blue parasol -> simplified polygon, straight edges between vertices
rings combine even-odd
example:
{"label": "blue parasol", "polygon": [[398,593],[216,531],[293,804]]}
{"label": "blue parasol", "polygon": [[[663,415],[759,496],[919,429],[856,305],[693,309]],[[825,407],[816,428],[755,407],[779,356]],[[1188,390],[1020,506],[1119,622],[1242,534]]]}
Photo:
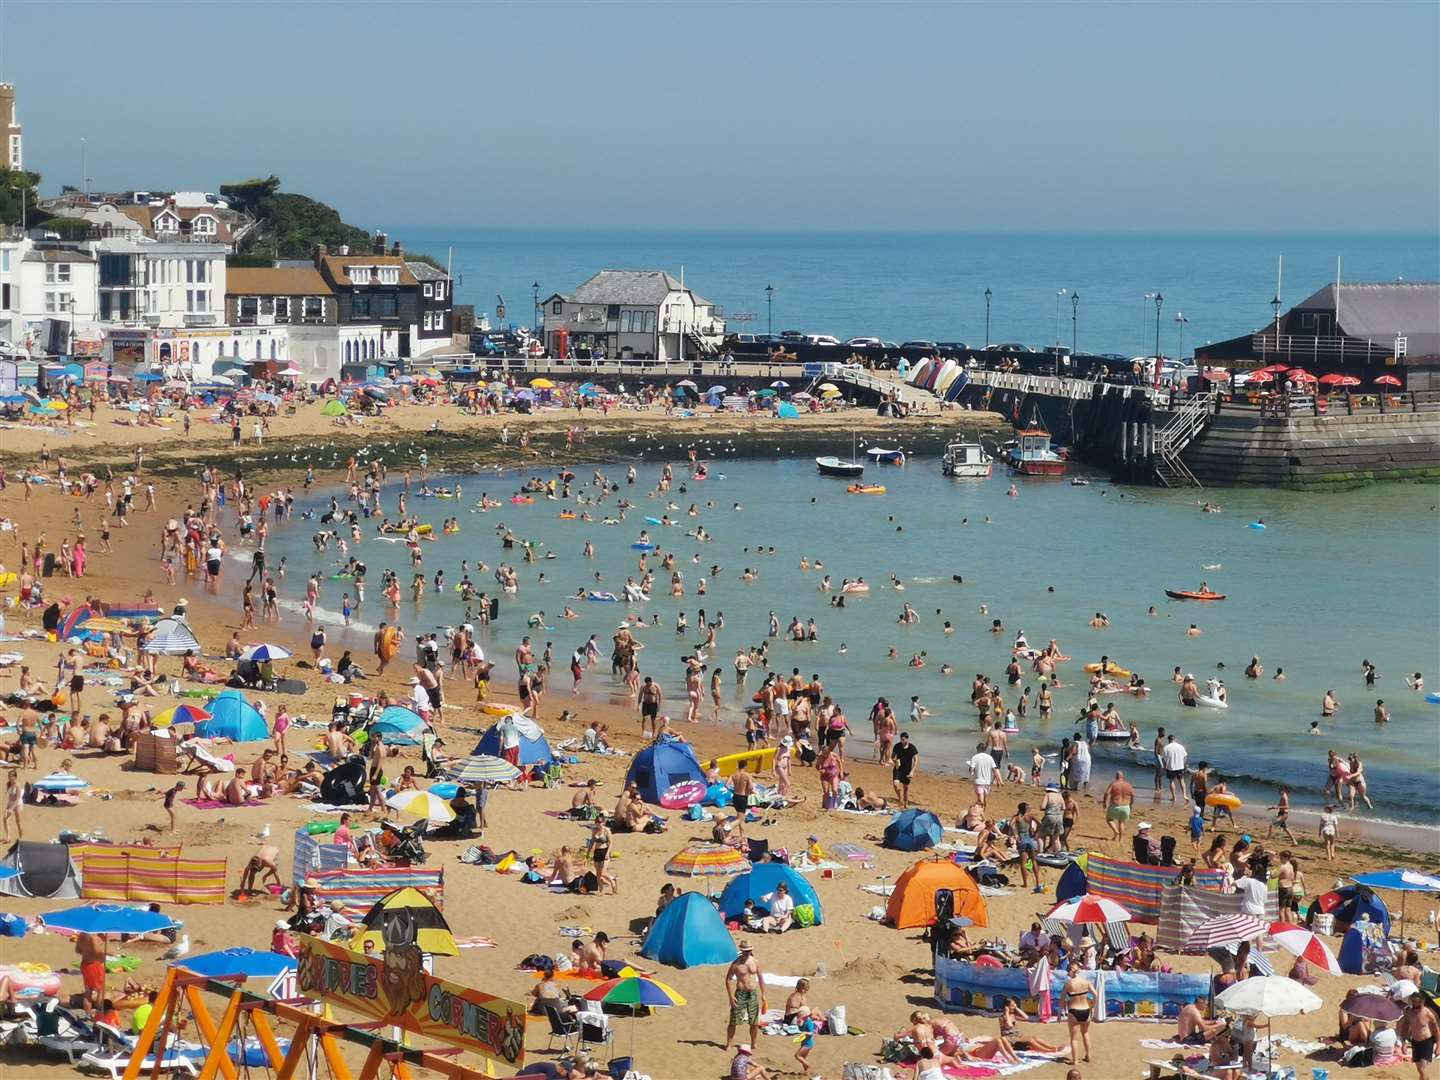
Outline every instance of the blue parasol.
{"label": "blue parasol", "polygon": [[175,923],[169,916],[143,908],[131,907],[105,903],[95,903],[44,914],[42,918],[47,927],[77,932],[112,935],[150,933],[174,927]]}
{"label": "blue parasol", "polygon": [[299,968],[296,960],[278,953],[257,951],[247,947],[235,947],[184,958],[174,962],[170,966],[183,968],[195,974],[217,978],[240,975],[258,978],[273,978]]}

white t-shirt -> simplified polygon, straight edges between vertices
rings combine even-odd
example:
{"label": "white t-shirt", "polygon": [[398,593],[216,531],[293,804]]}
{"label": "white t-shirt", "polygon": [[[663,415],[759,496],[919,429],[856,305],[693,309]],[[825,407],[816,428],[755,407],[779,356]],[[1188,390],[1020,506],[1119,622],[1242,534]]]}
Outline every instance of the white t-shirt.
{"label": "white t-shirt", "polygon": [[770,894],[765,894],[762,899],[772,916],[784,916],[792,913],[795,906],[793,898],[788,894],[782,894],[777,891]]}
{"label": "white t-shirt", "polygon": [[1168,771],[1180,771],[1185,768],[1187,753],[1183,745],[1178,742],[1166,743],[1161,752],[1161,761],[1164,768]]}
{"label": "white t-shirt", "polygon": [[512,749],[520,746],[521,740],[521,734],[517,724],[507,718],[498,724],[498,731],[501,741],[502,750]]}
{"label": "white t-shirt", "polygon": [[1265,907],[1268,889],[1267,883],[1255,877],[1246,877],[1236,882],[1236,888],[1241,896],[1241,913],[1262,917],[1265,915]]}
{"label": "white t-shirt", "polygon": [[989,787],[993,784],[996,768],[994,761],[988,752],[980,751],[973,756],[967,764],[968,769],[974,779],[977,786]]}

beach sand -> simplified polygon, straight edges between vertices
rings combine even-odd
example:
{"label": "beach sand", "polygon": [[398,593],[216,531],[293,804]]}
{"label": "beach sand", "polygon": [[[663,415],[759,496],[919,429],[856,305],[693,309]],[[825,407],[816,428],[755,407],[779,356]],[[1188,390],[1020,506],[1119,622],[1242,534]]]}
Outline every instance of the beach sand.
{"label": "beach sand", "polygon": [[[928,948],[916,932],[887,929],[863,916],[882,899],[860,887],[896,878],[917,857],[879,848],[885,817],[820,812],[814,771],[796,770],[803,803],[748,831],[797,852],[813,832],[825,844],[857,842],[874,851],[873,866],[811,877],[824,905],[824,926],[777,936],[749,935],[765,973],[813,977],[811,1001],[823,1009],[842,1002],[858,1035],[819,1038],[806,1075],[838,1078],[845,1060],[874,1061],[882,1039],[901,1027],[916,1007],[934,1011]],[[653,913],[661,884],[689,887],[694,882],[665,876],[663,863],[691,840],[708,839],[708,826],[671,816],[666,835],[617,835],[614,853],[619,895],[562,896],[456,861],[464,842],[427,842],[431,865],[445,867],[445,913],[457,934],[491,937],[498,946],[437,960],[437,974],[452,981],[516,999],[526,997],[536,980],[514,967],[526,954],[567,952],[562,924],[604,930],[613,938],[612,958],[638,954],[637,928]],[[63,441],[39,431],[6,431],[0,439],[8,459],[33,463],[41,442],[72,459],[72,473],[108,457],[120,465],[139,441],[156,470],[158,510],[133,514],[129,529],[114,529],[114,554],[91,549],[91,569],[84,580],[49,579],[49,594],[135,601],[149,587],[162,608],[189,597],[192,624],[209,652],[218,653],[238,622],[238,612],[191,581],[165,587],[157,560],[158,534],[165,519],[197,497],[190,461],[228,451],[228,430],[197,424],[189,443],[152,428],[99,427]],[[103,829],[112,840],[172,840],[152,829],[164,821],[159,788],[174,779],[131,770],[128,758],[41,748],[41,773],[57,768],[65,755],[93,786],[74,808],[25,807],[25,838],[50,840],[62,829]],[[639,961],[687,997],[688,1005],[635,1021],[635,1063],[657,1080],[720,1076],[726,1072],[724,967],[678,970]],[[583,756],[557,789],[497,790],[490,799],[485,842],[498,851],[554,853],[562,844],[583,845],[585,826],[558,818],[580,782],[596,777],[605,807],[619,794],[628,758]],[[232,889],[265,824],[279,847],[282,872],[290,865],[290,835],[313,816],[299,799],[275,798],[258,807],[197,810],[181,804],[177,834],[187,855],[227,858]],[[173,908],[195,953],[241,944],[265,949],[280,904],[266,900]],[[71,529],[73,503],[52,487],[36,487],[30,500],[14,481],[0,496],[0,514],[16,522],[16,531],[0,536],[0,562],[14,564],[20,541],[46,532],[51,550]],[[1080,1066],[1085,1080],[1141,1076],[1146,1060],[1172,1057],[1174,1050],[1146,1050],[1138,1042],[1174,1032],[1168,1023],[1112,1022],[1092,1027],[1093,1062]],[[639,747],[637,718],[627,702],[575,701],[561,688],[546,697],[541,720],[552,743],[579,735],[590,718],[602,720],[628,751]],[[1326,864],[1313,836],[1296,845],[1313,895],[1346,873],[1390,865],[1423,866],[1434,855],[1343,843],[1338,859]],[[475,439],[493,451],[499,420],[461,418],[451,409],[401,409],[396,418],[364,430],[366,439],[423,433],[438,417],[447,441]],[[974,797],[970,781],[926,769],[924,723],[913,729],[923,757],[911,799],[951,824]],[[970,936],[1014,941],[1053,900],[1017,890],[989,900],[989,927]],[[1321,1013],[1276,1021],[1276,1030],[1310,1040],[1334,1029],[1336,1004],[1347,989],[1374,979],[1324,976],[1314,988],[1327,1002]],[[467,753],[477,736],[457,729],[484,726],[464,683],[453,683],[441,726],[451,753]],[[305,682],[304,696],[286,698],[289,711],[325,723],[340,687],[320,681],[313,670],[291,661],[284,672]],[[66,938],[34,935],[2,945],[0,962],[38,961],[69,969],[75,959]],[[702,757],[739,750],[744,744],[734,728],[677,723]],[[1150,805],[1148,777],[1138,777],[1137,815],[1154,822],[1156,834],[1185,835],[1186,815],[1165,803]],[[1095,798],[1082,798],[1076,843],[1114,854]],[[757,1060],[783,1074],[800,1075],[789,1038],[761,1036]],[[313,406],[276,424],[276,440],[300,440],[329,434]],[[295,616],[242,638],[280,641],[308,657],[304,621]],[[63,1075],[70,1069],[8,1050],[4,1070],[15,1077]],[[58,646],[30,641],[13,645],[39,677],[52,677]],[[861,787],[889,792],[888,770],[853,760],[850,778]],[[143,959],[138,976],[160,979],[162,945],[130,944],[124,950]],[[657,412],[616,417],[617,432],[674,428]],[[1000,786],[989,803],[996,817],[1039,792]],[[68,904],[6,898],[3,908],[29,917]],[[532,422],[544,441],[560,437],[562,421],[510,417],[512,431]],[[408,664],[361,686],[403,693]],[[955,1015],[966,1034],[995,1034],[995,1018]],[[1066,1042],[1063,1025],[1026,1024],[1023,1032],[1056,1044]],[[531,1059],[546,1059],[547,1028],[532,1023],[527,1043]],[[1283,1050],[1276,1059],[1306,1077],[1312,1064],[1338,1069]],[[616,1020],[615,1053],[628,1053],[632,1020]],[[1205,957],[1162,957],[1179,970],[1207,971]],[[291,729],[288,750],[307,749],[320,732]],[[38,618],[6,611],[8,631],[38,626]],[[267,744],[236,746],[237,760],[248,765]],[[1031,1071],[1036,1080],[1066,1075],[1058,1062]],[[261,489],[278,478],[242,462]],[[0,672],[0,692],[14,689],[17,667]],[[1368,1072],[1380,1076],[1411,1076],[1407,1064]],[[86,712],[103,712],[98,689],[90,689]],[[82,509],[88,525],[104,505],[99,500]],[[699,421],[730,432],[737,420]],[[161,672],[178,673],[180,660],[166,657]],[[779,1008],[788,991],[775,988],[768,1003]],[[695,887],[718,890],[724,883],[701,877]],[[813,424],[823,436],[835,423],[822,417]],[[918,431],[936,420],[933,416],[910,421]],[[70,973],[65,988],[79,990],[78,974]],[[390,770],[419,759],[414,749]],[[157,711],[174,700],[163,696],[151,702]],[[559,722],[563,708],[578,718]],[[598,666],[589,682],[606,678]]]}

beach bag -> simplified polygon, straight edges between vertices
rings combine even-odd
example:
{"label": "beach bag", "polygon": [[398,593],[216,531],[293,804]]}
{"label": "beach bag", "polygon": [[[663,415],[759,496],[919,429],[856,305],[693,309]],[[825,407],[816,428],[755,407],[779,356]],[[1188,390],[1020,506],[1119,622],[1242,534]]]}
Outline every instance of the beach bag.
{"label": "beach bag", "polygon": [[533,954],[523,959],[519,966],[523,969],[545,972],[555,970],[555,962],[546,954]]}
{"label": "beach bag", "polygon": [[828,1030],[833,1035],[842,1036],[847,1034],[848,1029],[846,1021],[846,1007],[842,1004],[836,1004],[826,1015]]}
{"label": "beach bag", "polygon": [[813,904],[802,904],[796,906],[793,910],[793,916],[796,926],[803,928],[811,927],[815,925],[815,916]]}

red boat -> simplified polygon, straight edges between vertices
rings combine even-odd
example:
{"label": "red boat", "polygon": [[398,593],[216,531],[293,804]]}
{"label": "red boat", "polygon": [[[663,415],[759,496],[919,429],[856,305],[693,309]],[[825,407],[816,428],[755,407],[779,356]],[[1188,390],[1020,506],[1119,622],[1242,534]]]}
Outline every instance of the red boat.
{"label": "red boat", "polygon": [[1027,428],[1016,432],[1017,444],[1011,452],[1010,466],[1025,475],[1052,476],[1064,475],[1067,462],[1052,450],[1050,433],[1042,428]]}
{"label": "red boat", "polygon": [[1165,589],[1166,597],[1179,600],[1217,601],[1226,599],[1226,594],[1220,593]]}

